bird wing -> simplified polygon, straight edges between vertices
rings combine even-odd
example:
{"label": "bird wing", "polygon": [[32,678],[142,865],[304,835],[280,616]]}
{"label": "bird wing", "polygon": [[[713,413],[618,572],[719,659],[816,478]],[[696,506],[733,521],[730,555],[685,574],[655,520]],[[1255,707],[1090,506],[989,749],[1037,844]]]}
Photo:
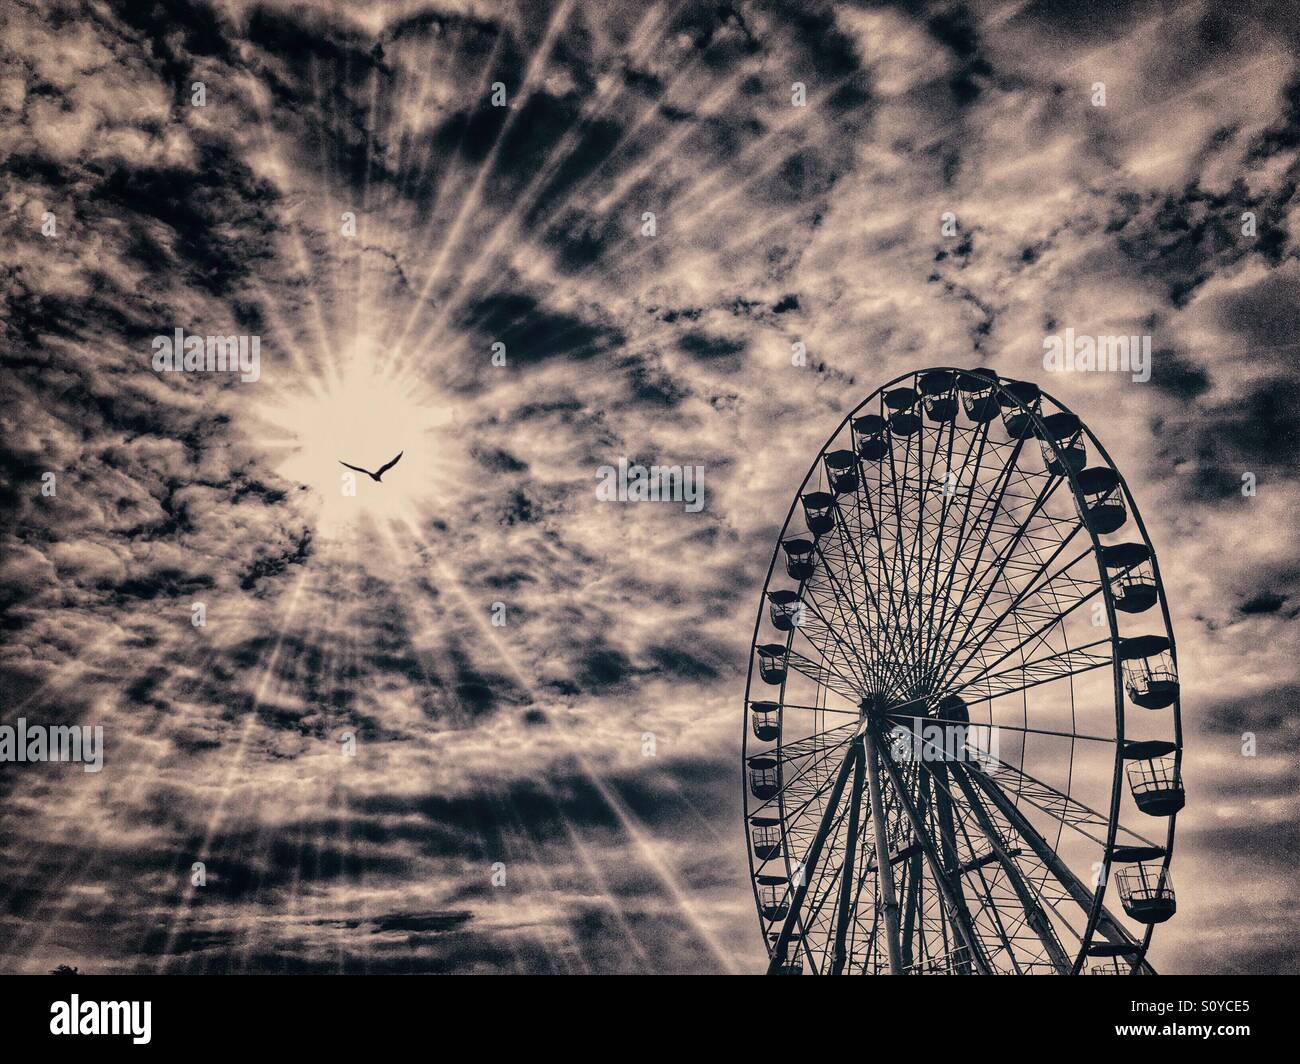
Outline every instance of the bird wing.
{"label": "bird wing", "polygon": [[340,464],[352,470],[372,475],[366,470],[361,468],[339,460]]}
{"label": "bird wing", "polygon": [[377,471],[377,475],[383,476],[381,475],[397,464],[404,453],[404,451],[399,453],[396,457],[382,467]]}

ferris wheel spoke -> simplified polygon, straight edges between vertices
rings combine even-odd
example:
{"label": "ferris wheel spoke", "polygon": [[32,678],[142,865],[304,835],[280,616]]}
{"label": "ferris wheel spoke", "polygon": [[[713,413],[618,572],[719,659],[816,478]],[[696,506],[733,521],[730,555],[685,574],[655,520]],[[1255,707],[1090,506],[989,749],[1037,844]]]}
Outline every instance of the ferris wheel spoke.
{"label": "ferris wheel spoke", "polygon": [[[1089,653],[1083,648],[1069,648],[1059,621],[1029,633],[1014,633],[1010,638],[1020,638],[1020,642],[1013,644],[991,662],[980,655],[980,660],[972,663],[972,670],[963,675],[957,671],[951,677],[945,676],[940,690],[962,690],[971,685],[978,687],[986,678],[992,686],[986,691],[977,689],[969,697],[994,699],[1019,692],[1030,687],[1088,671],[1091,662],[1100,662],[1100,667],[1110,663],[1109,657]],[[1006,685],[1014,678],[1036,681],[1022,687]],[[1046,670],[1042,663],[1047,660],[1058,662],[1060,668]],[[1018,657],[1019,663],[1013,662],[998,672],[993,671],[1013,657]],[[1000,642],[988,648],[990,654],[1005,650]],[[1063,644],[1059,647],[1053,645],[1052,636],[1059,636]],[[1040,657],[1027,658],[1029,654],[1041,653]]]}
{"label": "ferris wheel spoke", "polygon": [[[858,539],[863,538],[862,507],[864,499],[869,505],[871,496],[865,478],[857,491],[841,496],[833,507],[836,548],[843,559],[844,567],[844,581],[848,587],[846,595],[861,629],[861,615],[875,615],[876,636],[864,630],[869,646],[880,642],[880,633],[884,632],[885,660],[889,658],[895,635],[893,627],[884,623],[883,607],[873,589],[873,581],[866,561],[858,545]],[[857,520],[858,536],[854,536],[845,507],[846,501]],[[884,678],[879,655],[871,655],[877,666],[876,680],[879,685]],[[857,583],[853,579],[854,564],[860,576],[861,598],[856,592]],[[879,523],[873,515],[868,524],[876,531],[879,550]],[[825,556],[825,544],[819,544]]]}
{"label": "ferris wheel spoke", "polygon": [[[838,974],[834,969],[839,930],[842,922],[847,932],[847,913],[841,912],[845,897],[852,894],[854,883],[854,865],[848,854],[856,849],[860,817],[861,791],[854,792],[850,783],[850,792],[837,815],[828,838],[830,852],[822,855],[819,887],[813,893],[815,898],[803,927],[814,927],[821,935],[819,971],[831,969],[833,974]],[[862,766],[862,756],[858,752],[853,770],[855,779]],[[840,852],[840,862],[831,869],[830,863],[837,848]]]}
{"label": "ferris wheel spoke", "polygon": [[858,625],[858,641],[852,642],[853,632],[841,633],[832,617],[828,616],[827,608],[822,600],[823,596],[831,600],[831,608],[835,609],[836,599],[832,591],[805,584],[804,593],[801,600],[806,609],[801,621],[795,626],[802,629],[807,636],[824,647],[832,640],[840,644],[842,648],[861,657],[866,665],[866,653],[861,642],[866,636],[866,632]]}
{"label": "ferris wheel spoke", "polygon": [[[1021,871],[1015,858],[1021,856],[1020,851],[1012,851],[1006,841],[1012,833],[1011,824],[1004,833],[995,825],[993,812],[987,809],[970,783],[970,778],[981,770],[961,762],[949,765],[940,759],[944,754],[930,740],[924,740],[936,757],[936,761],[922,761],[923,767],[937,776],[950,774],[962,793],[961,799],[946,788],[950,798],[975,816],[980,833],[989,843],[992,853],[1013,886],[1016,899],[1023,911],[1026,924],[1046,949],[1050,963],[1057,969],[1062,955],[1057,953],[1059,943],[1048,945],[1053,929],[1042,906],[1047,905],[1067,927],[1069,920],[1060,913],[1059,906],[1043,895],[1043,884]],[[1014,766],[996,761],[997,768],[982,777],[995,784],[1004,770],[1026,784],[1014,789],[1017,797],[1033,805],[1055,822],[1073,827],[1091,841],[1104,848],[1104,843],[1079,826],[1083,822],[1106,823],[1100,814]],[[1071,900],[1071,894],[1065,884],[1057,883],[1063,890],[1056,903]],[[1121,825],[1120,829],[1140,843],[1155,845]],[[1083,935],[1071,926],[1071,932],[1082,941]],[[1003,935],[1008,942],[1015,937]],[[1049,874],[1045,865],[1042,873]],[[981,863],[990,863],[986,857]]]}
{"label": "ferris wheel spoke", "polygon": [[[902,659],[905,664],[900,688],[910,692],[920,681],[918,666],[921,656],[921,649],[925,636],[918,623],[918,607],[923,587],[914,571],[913,560],[914,552],[904,541],[898,551],[901,572],[898,577],[900,588],[899,593],[904,609],[896,624],[905,637],[902,642]],[[924,518],[924,503],[923,494],[926,489],[923,485],[918,491],[915,518],[910,522],[913,542],[921,534]]]}
{"label": "ferris wheel spoke", "polygon": [[[862,624],[860,607],[857,597],[852,590],[851,565],[846,556],[842,559],[843,573],[837,574],[832,555],[823,538],[815,540],[815,549],[822,563],[819,572],[824,572],[832,587],[813,586],[813,590],[828,595],[840,617],[846,636],[851,637],[856,631],[858,651],[865,663],[871,662],[875,666],[869,649],[872,641],[871,634]],[[831,624],[829,620],[823,613],[823,623]],[[838,504],[834,509],[838,512]]]}
{"label": "ferris wheel spoke", "polygon": [[[946,872],[951,878],[960,903],[970,911],[965,895],[965,889],[961,873],[951,801],[944,785],[946,781],[934,780],[932,814],[937,830],[940,846],[940,855]],[[950,945],[947,940],[947,931],[945,926],[945,952],[951,952]],[[972,915],[972,929],[976,931],[976,921]]]}
{"label": "ferris wheel spoke", "polygon": [[[976,878],[973,897],[978,908],[971,912],[971,929],[981,943],[991,968],[995,967],[994,958],[1005,948],[1012,967],[1016,968],[1015,955],[1010,936],[999,916],[995,897],[983,869],[990,860],[971,840],[960,803],[953,800],[946,785],[941,779],[931,778],[936,808],[943,805],[948,812],[960,814],[952,817],[951,822],[960,833],[960,844],[956,832],[949,832],[940,826],[940,838],[952,846],[952,860],[944,855],[945,867],[956,890],[959,886],[964,900],[965,895],[964,878],[973,874]],[[954,946],[948,935],[948,925],[939,906],[938,917],[944,942],[942,971],[969,972],[971,963],[970,958],[960,945]],[[924,766],[932,772],[942,768],[942,764]]]}
{"label": "ferris wheel spoke", "polygon": [[912,523],[910,548],[904,544],[901,551],[902,575],[901,579],[906,605],[901,624],[912,634],[909,659],[914,663],[907,671],[906,682],[912,687],[921,681],[914,664],[918,661],[922,634],[919,628],[919,608],[923,585],[923,573],[919,572],[920,550],[925,524],[927,504],[932,488],[932,468],[942,432],[942,424],[936,434],[928,465],[925,460],[925,446],[927,431],[923,423],[916,435],[916,463],[915,518]]}
{"label": "ferris wheel spoke", "polygon": [[[923,426],[917,434],[916,483],[914,494],[915,517],[911,524],[910,547],[904,544],[901,552],[903,596],[906,604],[906,611],[902,619],[903,626],[910,635],[908,659],[910,664],[906,671],[905,681],[909,689],[914,690],[924,682],[923,663],[930,634],[921,625],[925,584],[922,549],[924,545],[928,504],[935,495],[933,464],[938,451],[943,425],[935,435],[928,463],[925,459],[926,430]],[[942,486],[937,497],[942,498]]]}
{"label": "ferris wheel spoke", "polygon": [[[888,565],[881,574],[886,581],[890,592],[891,616],[901,618],[900,601],[906,603],[906,589],[899,571],[905,540],[903,522],[905,489],[900,487],[897,462],[893,446],[889,451],[890,485],[893,502],[893,542]],[[907,654],[911,654],[913,636],[901,622],[893,626],[896,637],[897,657],[900,661]],[[909,437],[904,452],[904,477],[910,463],[911,441]]]}
{"label": "ferris wheel spoke", "polygon": [[[959,815],[955,818],[967,851],[971,855],[966,865],[960,867],[965,875],[975,875],[977,884],[974,894],[979,904],[978,916],[983,918],[991,928],[998,944],[1005,952],[1014,974],[1022,974],[1015,949],[993,892],[993,885],[984,871],[989,862],[989,854],[981,854],[971,838],[965,816],[960,815],[964,811],[948,790],[948,798]],[[996,955],[996,950],[991,952],[990,956]]]}
{"label": "ferris wheel spoke", "polygon": [[[1024,770],[990,755],[985,755],[985,760],[994,766],[984,772],[984,777],[995,783],[1008,782],[1016,796],[1043,812],[1055,822],[1071,827],[1104,850],[1105,842],[1084,829],[1083,825],[1106,827],[1110,822],[1109,817],[1036,777]],[[1156,843],[1119,821],[1116,830],[1130,837],[1137,844],[1149,847],[1158,847]]]}
{"label": "ferris wheel spoke", "polygon": [[[997,914],[1002,940],[1007,941],[1008,957],[1014,970],[1021,973],[1045,966],[1058,974],[1060,958],[1052,944],[1061,945],[1048,914],[1056,915],[1064,928],[1076,939],[1082,936],[1060,916],[1057,902],[1070,900],[1063,892],[1054,900],[1044,888],[1055,883],[1027,849],[1013,845],[1015,834],[1009,826],[999,820],[995,810],[984,809],[985,821],[976,820],[974,808],[957,789],[953,801],[962,812],[963,819],[983,842],[980,875],[992,902],[992,912]],[[962,766],[953,766],[954,777]],[[985,869],[992,871],[992,880],[985,873]]]}
{"label": "ferris wheel spoke", "polygon": [[[833,630],[827,629],[837,645],[828,648],[814,639],[807,625],[796,625],[792,632],[798,633],[819,656],[824,667],[858,690],[866,690],[871,686],[866,674],[862,670],[863,663],[860,657],[853,652]],[[842,656],[838,661],[832,651],[838,649]]]}
{"label": "ferris wheel spoke", "polygon": [[[917,625],[926,635],[922,656],[913,671],[913,684],[921,684],[934,650],[934,640],[930,637],[938,596],[939,577],[943,567],[943,544],[949,516],[954,507],[943,500],[953,497],[948,494],[948,476],[954,476],[954,495],[956,478],[952,471],[957,430],[955,420],[951,424],[945,461],[944,483],[940,491],[938,524],[933,529],[933,545],[927,555],[920,553],[917,578],[918,600]],[[927,572],[932,573],[929,594],[925,594]],[[970,456],[969,446],[960,464],[964,468]],[[921,612],[921,597],[928,598],[928,608]],[[932,467],[927,481],[934,483],[934,471]],[[967,493],[966,508],[968,513],[971,493]]]}
{"label": "ferris wheel spoke", "polygon": [[851,709],[823,706],[782,702],[781,709],[792,709],[810,711],[816,713],[828,713],[842,715],[850,715],[856,718],[860,718],[860,711],[856,709]]}
{"label": "ferris wheel spoke", "polygon": [[[1105,843],[1083,829],[1082,825],[1108,826],[1109,818],[1077,799],[1036,777],[1023,769],[1004,761],[985,750],[973,751],[978,761],[992,767],[971,770],[981,772],[985,778],[996,783],[1006,782],[1018,800],[1023,800],[1037,808],[1055,822],[1074,828],[1091,842],[1104,848]],[[1155,847],[1156,843],[1119,822],[1116,830],[1130,837],[1135,845]],[[928,755],[936,759],[943,759],[947,753],[935,740],[922,736],[921,741]]]}
{"label": "ferris wheel spoke", "polygon": [[[1054,850],[995,782],[979,771],[971,771],[971,778],[991,800],[1082,910],[1090,913],[1094,905],[1095,895],[1059,857]],[[1108,942],[1118,946],[1137,947],[1137,942],[1103,905],[1099,910],[1096,928]],[[1138,969],[1148,972],[1152,969],[1144,959]]]}
{"label": "ferris wheel spoke", "polygon": [[[967,615],[967,605],[975,591],[986,584],[986,578],[991,572],[1000,575],[1000,563],[1004,560],[1003,547],[994,547],[994,555],[990,561],[985,562],[985,554],[993,540],[993,531],[998,528],[997,517],[1001,507],[997,500],[984,527],[970,564],[963,564],[965,577],[959,597],[950,592],[936,632],[935,645],[944,653],[957,642],[956,635],[962,618]],[[996,586],[997,578],[995,575],[989,586]],[[998,535],[1007,535],[1004,528]]]}
{"label": "ferris wheel spoke", "polygon": [[824,921],[823,914],[831,898],[838,897],[843,870],[843,865],[830,866],[841,828],[849,812],[850,806],[845,802],[839,806],[826,835],[826,851],[820,855],[814,879],[810,878],[809,887],[802,906],[808,915],[800,915],[797,925],[801,932],[800,937],[805,944],[812,938],[818,939],[820,944],[810,947],[805,945],[805,952],[817,973],[825,970],[829,962],[830,938],[830,913]]}
{"label": "ferris wheel spoke", "polygon": [[788,832],[824,790],[825,782],[820,783],[814,778],[819,766],[852,740],[857,730],[856,724],[837,727],[784,745],[778,754],[766,755],[777,767],[778,787],[749,811],[751,816],[763,813],[775,808],[780,811],[783,830]]}
{"label": "ferris wheel spoke", "polygon": [[[954,498],[959,477],[953,473],[957,429],[955,417],[949,424],[948,443],[944,459],[944,476],[938,479],[935,465],[943,433],[941,424],[923,487],[939,485],[937,496],[932,489],[923,491],[918,525],[917,560],[917,610],[915,622],[921,635],[918,659],[913,670],[913,684],[920,685],[927,682],[935,646],[933,635],[934,612],[938,601],[939,575],[943,567],[943,545],[950,515],[955,507],[949,500]],[[931,528],[931,543],[925,543],[924,524],[927,503],[932,499],[938,499],[938,518]],[[959,464],[964,471],[970,457],[969,440]],[[987,435],[987,426],[981,426],[981,454]],[[927,573],[933,573],[929,595],[925,594]],[[966,513],[973,494],[968,491]],[[949,477],[952,477],[952,494],[949,493]],[[925,604],[922,599],[928,599],[928,609]]]}
{"label": "ferris wheel spoke", "polygon": [[[972,842],[965,819],[967,814],[959,799],[954,798],[947,783],[944,761],[922,763],[934,791],[935,808],[943,814],[939,817],[941,841],[951,848],[951,861],[943,849],[945,866],[954,888],[964,898],[964,877],[973,874],[977,876],[978,884],[973,896],[979,908],[971,914],[971,931],[982,944],[991,969],[995,967],[993,959],[1004,950],[1013,971],[1019,972],[1017,953],[1012,944],[1015,936],[1009,932],[999,913],[997,901],[984,869],[995,857],[990,853],[984,852]],[[940,908],[940,923],[944,936],[943,971],[970,972],[970,958],[959,948],[954,948],[947,938],[947,926]],[[959,827],[968,858],[962,862],[953,823]],[[991,933],[991,941],[981,934],[982,925]],[[953,817],[954,810],[961,815]]]}
{"label": "ferris wheel spoke", "polygon": [[962,765],[954,764],[947,775],[957,784],[1003,871],[1011,883],[1029,925],[1041,941],[1051,962],[1058,974],[1068,974],[1072,968],[1072,962],[1066,955],[1047,916],[1011,856],[1001,836],[987,812],[980,797],[966,777]]}
{"label": "ferris wheel spoke", "polygon": [[[1005,620],[1023,617],[1032,621],[1046,618],[1033,635],[1050,630],[1066,616],[1101,593],[1102,585],[1099,579],[1081,579],[1069,575],[1069,570],[1093,553],[1091,546],[1061,569],[1040,583],[1032,583],[1014,596],[1003,612],[976,635],[968,640],[969,626],[955,645],[966,650],[966,656],[959,661],[956,654],[953,659],[954,663],[941,676],[937,686],[941,688],[951,677],[958,676],[968,663],[981,652],[986,644],[999,630]],[[1066,607],[1055,593],[1053,584],[1059,579],[1067,580],[1075,594]],[[1037,607],[1031,607],[1025,604],[1033,597],[1046,594],[1049,588],[1053,589],[1053,603]],[[1068,537],[1059,547],[1057,553],[1064,549],[1069,541]],[[1026,644],[1022,641],[1012,652]]]}
{"label": "ferris wheel spoke", "polygon": [[[884,558],[883,538],[878,542],[882,557],[878,576],[887,583],[891,607],[891,622],[888,627],[891,637],[888,651],[896,665],[895,691],[902,692],[912,684],[911,668],[904,663],[915,662],[917,633],[912,622],[914,589],[910,588],[908,578],[909,560],[907,547],[909,527],[908,509],[913,493],[920,500],[923,487],[912,488],[906,477],[912,462],[913,446],[910,438],[903,454],[903,482],[899,480],[897,461],[891,449],[890,462],[890,491],[885,503],[892,500],[893,510],[888,516],[882,515],[881,526],[893,528],[887,563]],[[916,435],[923,436],[924,428]]]}
{"label": "ferris wheel spoke", "polygon": [[[982,726],[1021,733],[1100,742],[1112,745],[1117,741],[1115,737],[1102,736],[1076,732],[1034,728],[997,723]],[[918,714],[906,714],[891,711],[885,715],[891,721],[908,726],[914,721],[934,721],[935,717]],[[792,708],[811,708],[809,707],[788,707]]]}
{"label": "ferris wheel spoke", "polygon": [[[965,657],[942,675],[936,690],[946,690],[954,684],[965,685],[991,675],[993,670],[1018,653],[1022,659],[1028,654],[1033,654],[1045,647],[1052,651],[1049,636],[1062,630],[1063,620],[1102,591],[1099,583],[1091,592],[1053,614],[1026,635],[1022,630],[1011,634],[1010,638],[1020,640],[1007,647],[1002,639],[993,639],[993,633],[989,633],[978,645],[971,647]],[[963,672],[977,656],[980,660],[976,664],[979,671],[963,679]],[[1002,652],[991,661],[986,659],[984,653],[986,646],[993,653]],[[1031,615],[1017,620],[1037,621],[1037,617]],[[1068,645],[1061,653],[1070,654]]]}
{"label": "ferris wheel spoke", "polygon": [[[960,672],[997,634],[1005,621],[1012,620],[1021,627],[1024,621],[1041,624],[1026,640],[1003,655],[1004,659],[1038,635],[1051,630],[1067,616],[1102,592],[1102,582],[1094,576],[1081,578],[1071,572],[1075,565],[1092,556],[1091,546],[1047,578],[1039,580],[1072,539],[1081,526],[1075,525],[1049,558],[1034,567],[1029,583],[1018,592],[1008,591],[1011,600],[1004,610],[974,637],[969,635],[979,615],[973,615],[954,643],[965,655],[956,654],[938,682],[941,687]],[[1073,596],[1063,599],[1058,589],[1058,580],[1067,584]],[[1050,595],[1050,601],[1029,605],[1032,599],[1041,598],[1046,600]]]}
{"label": "ferris wheel spoke", "polygon": [[[858,636],[857,652],[863,666],[873,682],[878,682],[877,665],[868,649],[871,639],[870,633],[862,627],[857,599],[836,576],[824,547],[819,541],[816,546],[817,553],[822,560],[822,566],[834,587],[825,590],[829,594],[842,621],[845,637],[852,638],[852,633],[856,629]],[[819,607],[818,616],[829,629],[834,629],[829,619]],[[851,623],[847,613],[851,610],[853,619]]]}
{"label": "ferris wheel spoke", "polygon": [[[1062,581],[1074,588],[1077,584],[1086,587],[1101,585],[1096,577],[1080,577],[1072,573],[1076,567],[1093,557],[1093,549],[1091,543],[1050,575],[1046,575],[1054,562],[1063,554],[1083,526],[1075,525],[1067,536],[1062,539],[1050,555],[1039,564],[1024,587],[1014,593],[1001,613],[980,630],[977,640],[998,627],[1000,623],[1013,613],[1023,610],[1024,604],[1033,598],[1051,594],[1055,600],[1055,589],[1058,581]],[[974,621],[978,619],[973,617],[972,622],[961,634],[957,644],[967,642],[967,637],[974,627]]]}
{"label": "ferris wheel spoke", "polygon": [[817,663],[791,648],[786,655],[787,666],[794,669],[820,686],[826,687],[847,698],[855,701],[861,698],[860,683],[827,665]]}
{"label": "ferris wheel spoke", "polygon": [[[896,624],[884,622],[884,607],[874,588],[874,582],[866,560],[854,547],[852,551],[862,579],[863,595],[870,604],[878,620],[874,642],[877,648],[874,656],[878,665],[879,689],[886,689],[891,685],[900,682],[900,667],[898,663],[903,656],[898,652],[902,645],[902,628]],[[893,584],[887,584],[887,590],[892,601],[894,597]],[[876,577],[879,581],[879,569]],[[840,531],[845,531],[841,524]]]}
{"label": "ferris wheel spoke", "polygon": [[[875,543],[875,556],[873,563],[874,578],[868,577],[867,582],[883,588],[888,593],[889,617],[897,616],[898,606],[893,582],[889,578],[889,564],[886,560],[883,529],[886,523],[884,508],[887,501],[885,491],[884,468],[882,462],[876,469],[876,495],[864,490],[862,498],[869,510],[869,522]],[[893,657],[901,636],[893,626],[886,623],[883,614],[879,619],[885,631],[885,653],[887,657]],[[891,479],[889,483],[890,493],[896,496],[896,483]],[[882,508],[878,514],[873,501],[878,497]],[[882,612],[884,608],[879,595],[875,595],[876,600]]]}
{"label": "ferris wheel spoke", "polygon": [[[865,501],[870,510],[869,518],[876,546],[875,557],[870,569],[864,559],[861,564],[865,584],[869,587],[882,588],[889,595],[889,617],[896,616],[897,605],[893,583],[888,578],[881,527],[884,522],[883,510],[877,515],[869,493],[864,491]],[[901,642],[901,634],[896,625],[886,622],[885,606],[877,589],[870,594],[877,610],[877,626],[883,633],[881,652],[881,673],[887,685],[899,684],[898,652]]]}
{"label": "ferris wheel spoke", "polygon": [[[926,912],[934,911],[941,943],[940,957],[951,958],[955,951],[949,940],[948,922],[941,895],[926,891],[925,870],[921,835],[933,840],[930,823],[932,816],[930,778],[918,767],[912,772],[916,814],[921,824],[921,832],[913,831],[912,854],[907,865],[908,907],[905,913],[903,953],[905,966],[923,964],[934,956],[926,936]],[[966,905],[959,880],[943,859],[940,848],[938,866],[950,886],[958,910]]]}
{"label": "ferris wheel spoke", "polygon": [[[1030,521],[1040,512],[1042,507],[1051,496],[1063,478],[1051,477],[1040,491],[1028,513],[1011,534],[1009,541],[995,552],[991,565],[969,582],[953,614],[950,624],[941,634],[942,640],[950,646],[970,595],[979,586],[984,585],[984,591],[971,617],[971,624],[981,614],[993,589],[1002,578],[1008,562],[1023,539]],[[980,549],[982,558],[983,544],[987,542],[987,533],[994,527],[992,518]]]}
{"label": "ferris wheel spoke", "polygon": [[1111,646],[1111,639],[1102,639],[1083,646],[1033,660],[997,673],[982,671],[964,682],[947,690],[950,695],[959,695],[964,691],[971,691],[969,700],[982,701],[1017,693],[1068,677],[1076,676],[1113,663],[1111,651],[1103,654],[1093,652],[1097,646]]}
{"label": "ferris wheel spoke", "polygon": [[[970,480],[970,486],[965,492],[965,501],[955,543],[951,550],[951,563],[948,567],[941,593],[939,583],[940,574],[943,570],[943,538],[941,534],[937,537],[934,553],[934,585],[931,598],[930,610],[926,617],[925,626],[932,633],[942,626],[942,617],[949,603],[949,597],[961,558],[961,549],[970,526],[970,509],[976,497],[980,474],[983,468],[983,459],[989,442],[988,423],[984,423],[978,430],[979,443]],[[943,642],[932,636],[925,662],[926,667],[932,669],[937,658],[943,651]],[[964,474],[970,466],[970,449],[969,446],[961,467]],[[941,601],[944,609],[940,613],[940,622],[936,624],[935,611]],[[945,516],[951,508],[945,509]]]}
{"label": "ferris wheel spoke", "polygon": [[[945,590],[944,604],[932,639],[938,653],[949,645],[953,626],[971,592],[1002,500],[1008,488],[1023,446],[1023,440],[1018,440],[1009,449],[1002,466],[994,475],[992,485],[985,497],[973,522],[964,527],[954,550],[951,577],[955,577],[959,562],[965,571],[965,578],[960,596],[954,606],[953,583],[951,579]],[[973,536],[978,536],[973,562],[967,565],[964,552]]]}
{"label": "ferris wheel spoke", "polygon": [[857,730],[857,725],[850,722],[782,744],[780,752],[780,760],[786,762],[806,757],[826,757],[852,739]]}

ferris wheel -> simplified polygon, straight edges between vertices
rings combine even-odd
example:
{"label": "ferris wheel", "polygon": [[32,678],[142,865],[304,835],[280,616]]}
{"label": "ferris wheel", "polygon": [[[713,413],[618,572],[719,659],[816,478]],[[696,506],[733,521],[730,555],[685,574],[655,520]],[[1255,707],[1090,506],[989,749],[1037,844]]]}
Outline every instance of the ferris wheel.
{"label": "ferris wheel", "polygon": [[757,617],[747,682],[742,775],[747,842],[755,898],[772,974],[1154,974],[1146,958],[1154,928],[1175,914],[1176,899],[1170,872],[1176,817],[1184,802],[1176,647],[1156,557],[1128,486],[1093,432],[1076,415],[1030,382],[1005,379],[988,369],[935,368],[904,374],[872,394],[848,415],[818,454],[791,505],[772,558]]}

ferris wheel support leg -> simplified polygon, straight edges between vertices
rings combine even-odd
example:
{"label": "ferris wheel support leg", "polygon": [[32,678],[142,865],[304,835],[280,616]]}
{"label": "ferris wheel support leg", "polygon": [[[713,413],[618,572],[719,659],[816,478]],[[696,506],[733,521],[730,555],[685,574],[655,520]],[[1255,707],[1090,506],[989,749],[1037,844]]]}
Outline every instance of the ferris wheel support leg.
{"label": "ferris wheel support leg", "polygon": [[885,933],[891,975],[903,975],[899,929],[899,908],[896,897],[887,834],[887,827],[881,795],[879,775],[877,744],[870,727],[863,733],[863,746],[868,778],[870,804],[872,816],[878,881],[885,921]]}
{"label": "ferris wheel support leg", "polygon": [[1047,916],[1016,865],[1007,852],[999,833],[978,794],[970,783],[961,765],[954,763],[950,773],[965,797],[1001,866],[1008,877],[1025,912],[1028,923],[1043,944],[1057,974],[1068,975],[1073,971],[1073,964],[1064,951]]}
{"label": "ferris wheel support leg", "polygon": [[[938,762],[933,771],[937,785],[934,789],[936,807],[940,828],[942,854],[946,867],[953,876],[952,882],[961,904],[966,905],[961,875],[952,809],[952,801],[947,788],[947,773],[943,762]],[[969,974],[969,961],[963,967],[963,974]]]}
{"label": "ferris wheel support leg", "polygon": [[842,974],[847,960],[846,941],[856,877],[857,840],[859,827],[859,814],[864,782],[864,757],[861,748],[854,744],[857,754],[854,759],[845,854],[840,874],[841,879],[838,916],[832,960],[832,974]]}
{"label": "ferris wheel support leg", "polygon": [[[991,971],[974,931],[969,912],[957,896],[939,859],[922,820],[903,787],[901,777],[891,755],[884,749],[880,749],[881,760],[929,864],[934,879],[950,912],[954,925],[958,930],[968,953],[980,974],[989,975]],[[876,725],[870,725],[867,730],[868,735]]]}
{"label": "ferris wheel support leg", "polygon": [[861,755],[859,745],[854,741],[840,766],[817,831],[800,871],[789,909],[771,954],[768,974],[776,974],[787,960],[790,938],[799,919],[802,906],[815,872],[851,769]]}
{"label": "ferris wheel support leg", "polygon": [[[1090,911],[1095,899],[1094,894],[1057,855],[1052,848],[996,783],[979,770],[974,768],[969,775],[988,796],[1085,912]],[[1114,944],[1133,946],[1136,950],[1140,946],[1103,906],[1098,917],[1096,928],[1106,940]],[[1154,970],[1144,959],[1137,967],[1137,974],[1154,974]]]}
{"label": "ferris wheel support leg", "polygon": [[[914,835],[912,840],[915,845],[908,847],[914,851],[906,864],[907,871],[905,901],[903,906],[902,957],[905,968],[910,968],[915,961],[914,941],[918,912],[921,902],[920,885],[924,858],[919,848],[920,840]],[[924,789],[918,787],[920,794],[918,800],[918,819],[923,823],[925,818],[924,800],[925,796]]]}

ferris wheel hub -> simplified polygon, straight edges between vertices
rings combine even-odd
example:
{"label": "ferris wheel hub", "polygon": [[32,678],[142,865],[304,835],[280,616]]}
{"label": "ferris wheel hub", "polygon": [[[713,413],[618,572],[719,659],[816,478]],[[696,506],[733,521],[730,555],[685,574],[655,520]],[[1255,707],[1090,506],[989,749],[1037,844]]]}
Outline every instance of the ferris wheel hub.
{"label": "ferris wheel hub", "polygon": [[873,694],[863,697],[859,704],[859,719],[864,722],[870,720],[882,720],[894,704],[895,700],[884,694]]}

